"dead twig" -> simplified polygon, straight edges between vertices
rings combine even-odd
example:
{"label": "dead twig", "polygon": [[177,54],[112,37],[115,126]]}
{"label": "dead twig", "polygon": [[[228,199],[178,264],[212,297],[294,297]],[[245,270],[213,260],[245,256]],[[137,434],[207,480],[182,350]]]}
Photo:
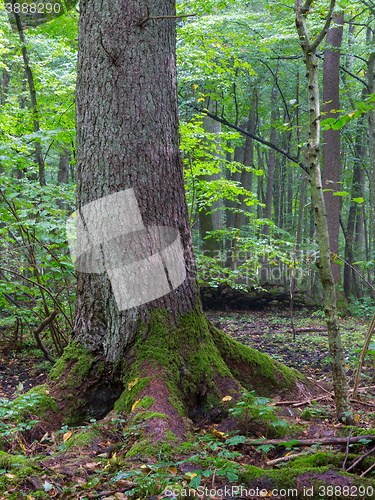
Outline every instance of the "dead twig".
{"label": "dead twig", "polygon": [[103,43],[102,35],[101,31],[99,31],[100,37],[100,43],[103,49],[107,55],[112,61],[112,64],[115,65],[118,58],[118,56],[116,57],[113,56],[105,47]]}
{"label": "dead twig", "polygon": [[368,452],[363,455],[352,464],[346,471],[347,472],[352,469],[364,458],[370,454],[374,451],[375,451],[375,447]]}
{"label": "dead twig", "polygon": [[366,405],[371,407],[375,407],[375,403],[371,403],[366,401],[357,400],[359,399],[350,398],[350,401],[353,402],[360,404]]}
{"label": "dead twig", "polygon": [[47,325],[51,323],[55,318],[57,314],[57,310],[54,310],[40,325],[33,333],[36,340],[38,346],[43,353],[46,359],[51,362],[53,363],[57,360],[52,356],[50,355],[47,349],[44,345],[40,337],[40,334]]}
{"label": "dead twig", "polygon": [[89,498],[94,498],[103,497],[115,494],[116,493],[122,493],[128,490],[129,489],[129,485],[128,487],[120,489],[107,491],[88,495]]}
{"label": "dead twig", "polygon": [[150,20],[169,19],[176,19],[186,17],[194,17],[198,15],[195,13],[188,14],[174,15],[154,16],[150,16],[150,13],[148,7],[147,9],[147,17],[142,20],[136,24],[140,27],[143,27],[144,24]]}
{"label": "dead twig", "polygon": [[347,439],[346,454],[343,464],[342,469],[345,470],[345,467],[349,452],[349,442],[353,429],[350,429],[350,431]]}
{"label": "dead twig", "polygon": [[299,453],[297,454],[291,454],[287,456],[282,457],[272,460],[267,461],[266,464],[267,467],[270,466],[276,465],[283,462],[288,461],[301,456],[306,456],[306,453]]}
{"label": "dead twig", "polygon": [[[317,328],[311,327],[302,327],[300,328],[295,328],[294,331],[295,333],[299,333],[318,332],[323,332],[327,331],[327,328],[323,327],[315,327]],[[280,330],[280,333],[293,333],[293,329],[286,329],[284,330]]]}
{"label": "dead twig", "polygon": [[[331,438],[324,438],[320,439],[318,438],[314,439],[298,440],[293,440],[293,445],[298,447],[303,446],[310,446],[316,444],[326,445],[333,444],[346,444],[349,438],[345,437],[333,437]],[[274,439],[268,440],[258,440],[246,439],[245,444],[250,445],[262,445],[266,444],[275,445],[283,445],[287,442],[284,440],[278,440]],[[351,444],[356,443],[363,439],[375,441],[375,435],[367,435],[350,437],[349,442]]]}
{"label": "dead twig", "polygon": [[323,399],[327,399],[329,397],[333,397],[333,395],[331,394],[325,394],[325,395],[318,397],[314,398],[310,398],[306,400],[292,405],[293,407],[297,407],[302,406],[306,404],[309,404],[314,401],[319,401]]}
{"label": "dead twig", "polygon": [[372,470],[375,466],[375,461],[367,470],[362,473],[359,477],[363,477],[366,473]]}
{"label": "dead twig", "polygon": [[328,394],[314,398],[310,398],[306,400],[302,401],[282,401],[274,402],[269,406],[289,405],[296,407],[311,403],[313,401],[318,401],[324,399],[328,397],[333,397],[333,394],[329,393]]}

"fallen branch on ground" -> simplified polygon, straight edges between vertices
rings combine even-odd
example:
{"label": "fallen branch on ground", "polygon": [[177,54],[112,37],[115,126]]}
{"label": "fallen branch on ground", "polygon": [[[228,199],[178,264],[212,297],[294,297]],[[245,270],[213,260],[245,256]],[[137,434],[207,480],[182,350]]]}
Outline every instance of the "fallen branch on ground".
{"label": "fallen branch on ground", "polygon": [[[365,435],[361,436],[357,436],[351,437],[348,441],[348,437],[334,437],[330,438],[298,440],[291,439],[290,441],[293,441],[293,446],[310,446],[316,444],[326,445],[331,444],[342,444],[346,445],[349,440],[349,444],[356,443],[364,439],[375,441],[375,435]],[[262,445],[266,444],[278,446],[279,445],[284,445],[288,442],[284,440],[278,440],[274,439],[268,440],[262,440],[246,439],[245,444],[250,445]]]}
{"label": "fallen branch on ground", "polygon": [[276,465],[283,462],[288,461],[301,456],[306,456],[306,453],[300,453],[296,454],[292,454],[282,457],[273,460],[269,460],[266,464],[267,467],[270,466]]}
{"label": "fallen branch on ground", "polygon": [[[311,327],[305,327],[303,328],[295,328],[295,332],[298,333],[302,333],[313,332],[317,331],[318,332],[323,332],[327,331],[327,328],[325,327],[315,327],[317,328]],[[283,330],[279,330],[279,332],[284,333],[293,333],[293,329],[287,329]]]}
{"label": "fallen branch on ground", "polygon": [[375,451],[375,447],[363,455],[350,466],[346,471],[347,472],[352,469],[364,458],[370,454],[374,451]]}

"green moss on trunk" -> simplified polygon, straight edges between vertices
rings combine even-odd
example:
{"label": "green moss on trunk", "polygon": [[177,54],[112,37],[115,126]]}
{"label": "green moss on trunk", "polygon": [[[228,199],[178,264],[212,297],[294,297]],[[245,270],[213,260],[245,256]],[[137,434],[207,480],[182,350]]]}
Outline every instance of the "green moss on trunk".
{"label": "green moss on trunk", "polygon": [[[181,318],[178,324],[173,323],[168,312],[160,309],[152,312],[147,324],[147,335],[143,324],[139,322],[138,335],[134,344],[123,353],[122,360],[115,365],[104,364],[104,358],[94,354],[75,342],[70,344],[51,372],[51,378],[56,384],[52,391],[57,395],[66,392],[65,421],[72,423],[93,416],[97,418],[95,407],[101,397],[109,394],[107,404],[108,412],[113,409],[117,412],[131,413],[136,401],[139,409],[154,411],[168,414],[164,407],[158,407],[158,399],[164,396],[181,417],[186,417],[198,407],[200,413],[215,407],[225,409],[221,400],[223,396],[239,394],[243,387],[249,390],[255,389],[259,395],[269,395],[281,389],[292,389],[297,379],[304,379],[296,370],[290,369],[273,360],[267,355],[258,352],[233,340],[207,322],[199,306],[195,310]],[[166,386],[168,394],[149,391],[155,379]],[[69,394],[75,395],[69,399]]]}

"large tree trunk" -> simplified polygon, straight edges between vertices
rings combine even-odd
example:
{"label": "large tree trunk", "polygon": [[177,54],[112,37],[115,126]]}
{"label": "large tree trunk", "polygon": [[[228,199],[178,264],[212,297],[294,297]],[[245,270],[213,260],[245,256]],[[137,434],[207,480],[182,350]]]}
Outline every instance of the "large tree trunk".
{"label": "large tree trunk", "polygon": [[[155,433],[154,439],[162,438],[167,427],[181,439],[185,434],[188,416],[194,416],[197,410],[221,404],[221,398],[244,387],[260,388],[261,393],[270,393],[274,388],[295,387],[296,373],[249,348],[240,345],[206,322],[201,310],[184,187],[182,164],[179,151],[175,53],[175,23],[173,19],[144,20],[148,15],[148,3],[143,0],[113,0],[107,11],[100,0],[82,0],[80,4],[79,47],[76,107],[77,133],[77,235],[86,238],[86,254],[77,259],[78,279],[74,339],[54,367],[51,377],[55,384],[52,393],[59,396],[61,413],[70,421],[82,421],[90,417],[101,418],[112,409],[137,414],[147,408],[153,417],[147,420],[148,432]],[[175,2],[171,0],[155,0],[149,16],[175,16]],[[158,226],[174,243],[180,241],[183,252],[170,255],[163,244],[170,245],[171,241],[154,241]],[[146,253],[154,243],[151,255]],[[78,238],[77,255],[81,251]]]}

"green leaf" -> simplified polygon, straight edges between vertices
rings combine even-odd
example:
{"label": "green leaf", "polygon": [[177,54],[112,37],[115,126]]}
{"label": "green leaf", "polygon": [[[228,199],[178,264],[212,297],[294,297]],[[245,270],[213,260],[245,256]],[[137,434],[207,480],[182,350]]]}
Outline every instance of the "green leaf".
{"label": "green leaf", "polygon": [[364,202],[364,199],[361,197],[357,198],[352,199],[352,201],[353,201],[360,204]]}
{"label": "green leaf", "polygon": [[226,444],[229,445],[235,445],[242,444],[245,442],[246,438],[245,436],[234,436],[226,440]]}
{"label": "green leaf", "polygon": [[201,474],[198,474],[192,478],[189,484],[189,487],[195,489],[197,489],[200,484],[201,480]]}
{"label": "green leaf", "polygon": [[237,480],[238,479],[238,475],[232,472],[227,472],[227,478],[232,482]]}
{"label": "green leaf", "polygon": [[333,195],[336,196],[348,196],[349,194],[348,192],[344,191],[336,191],[338,192],[334,192]]}

